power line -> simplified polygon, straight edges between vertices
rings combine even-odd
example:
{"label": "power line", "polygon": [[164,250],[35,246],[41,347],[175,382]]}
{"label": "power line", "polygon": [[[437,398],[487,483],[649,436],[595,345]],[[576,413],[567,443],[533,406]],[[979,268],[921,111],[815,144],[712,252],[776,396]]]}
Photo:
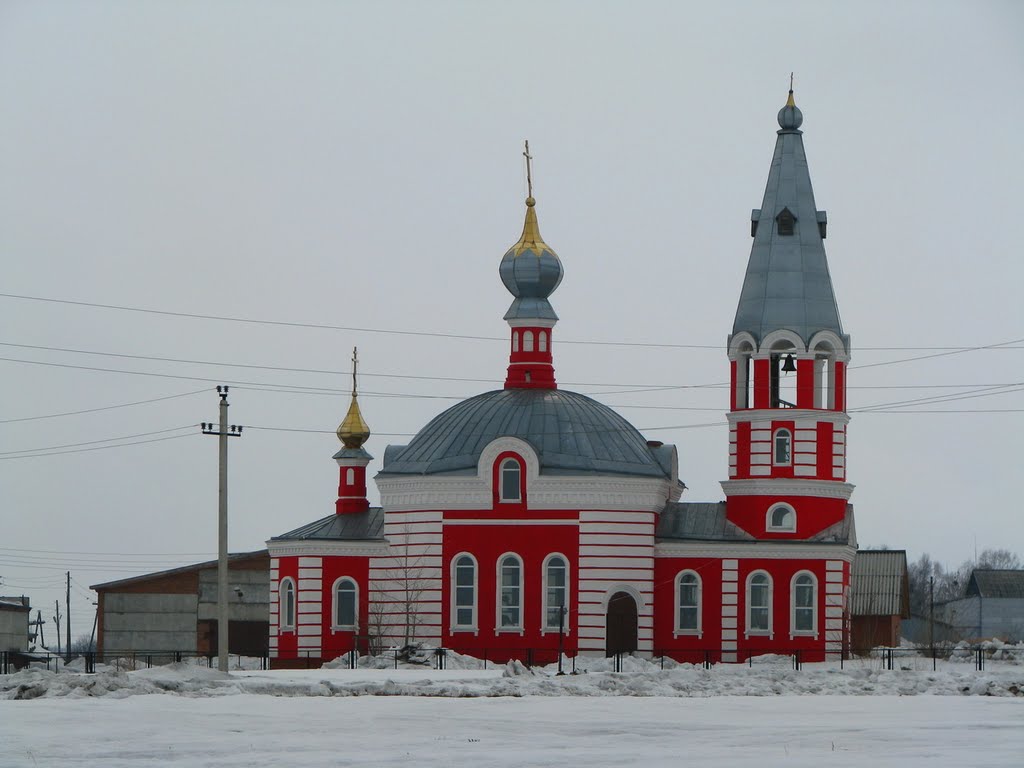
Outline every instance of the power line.
{"label": "power line", "polygon": [[[5,342],[0,342],[0,346],[56,352],[158,362],[298,373],[341,376],[349,377],[352,371],[239,363],[123,353]],[[570,382],[563,382],[563,386],[630,387],[623,393],[649,391],[704,388],[715,389],[729,387],[729,382],[718,382],[702,384],[675,384],[669,385],[633,384],[598,382]],[[496,378],[485,378],[377,373],[362,371],[360,375],[366,377],[471,383],[498,384],[500,380]],[[847,388],[926,388],[985,386],[986,385],[957,384],[953,385],[874,385],[852,386]],[[957,352],[991,348],[1006,348],[999,345],[989,345],[985,347],[957,348]],[[198,391],[133,403],[138,404],[194,394]],[[44,364],[46,361],[29,361],[7,358],[1,358],[13,362],[23,362],[31,364]],[[105,369],[101,371],[135,373],[120,370],[122,369]],[[3,423],[29,419],[0,420]],[[601,392],[603,396],[617,392]],[[884,365],[903,361],[888,361]],[[870,366],[850,366],[854,368]],[[125,406],[108,406],[112,408]],[[78,411],[71,414],[89,411]]]}
{"label": "power line", "polygon": [[[344,331],[350,332],[457,339],[508,342],[507,337],[496,337],[451,333],[334,325],[330,324],[260,319],[201,313],[193,313],[128,306],[5,293],[0,293],[0,297],[23,300],[183,318],[210,320],[248,324]],[[694,344],[560,339],[558,343],[565,344],[666,348],[673,349],[723,349],[723,344]],[[954,352],[963,352],[1000,347],[1014,349],[1023,347],[1004,347],[1000,345],[987,345],[980,347],[861,347],[862,350],[940,350]],[[1024,342],[1023,338],[1007,344]]]}
{"label": "power line", "polygon": [[207,388],[173,395],[132,402],[65,412],[27,417],[23,417],[0,420],[0,424],[39,420],[92,413],[157,402],[184,397],[207,392]]}
{"label": "power line", "polygon": [[36,448],[0,452],[0,456],[15,454],[30,453],[75,447],[87,445],[125,440],[142,437],[194,428],[198,424],[191,424],[182,426],[122,436],[82,442]]}
{"label": "power line", "polygon": [[96,451],[137,445],[178,439],[197,436],[199,433],[191,434],[177,435],[138,441],[96,447],[57,451],[46,453],[38,453],[25,455],[7,456],[0,456],[0,461],[9,460],[28,459],[49,456]]}

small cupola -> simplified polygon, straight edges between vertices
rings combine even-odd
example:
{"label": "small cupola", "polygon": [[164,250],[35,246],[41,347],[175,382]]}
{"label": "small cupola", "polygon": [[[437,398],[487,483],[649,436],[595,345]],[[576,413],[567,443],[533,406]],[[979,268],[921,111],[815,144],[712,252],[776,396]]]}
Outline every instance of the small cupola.
{"label": "small cupola", "polygon": [[343,446],[333,457],[337,462],[340,468],[338,495],[336,506],[337,514],[361,512],[369,508],[366,481],[366,468],[372,457],[361,447],[369,439],[371,432],[361,413],[357,397],[357,371],[358,361],[357,348],[353,348],[352,362],[352,389],[350,406],[336,433]]}
{"label": "small cupola", "polygon": [[536,201],[532,193],[532,158],[526,141],[524,155],[526,159],[528,191],[525,219],[521,238],[504,255],[499,266],[499,274],[504,285],[515,298],[504,317],[511,327],[510,359],[505,388],[555,388],[552,348],[552,330],[558,318],[547,298],[558,288],[563,276],[563,268],[557,253],[541,238],[536,210]]}

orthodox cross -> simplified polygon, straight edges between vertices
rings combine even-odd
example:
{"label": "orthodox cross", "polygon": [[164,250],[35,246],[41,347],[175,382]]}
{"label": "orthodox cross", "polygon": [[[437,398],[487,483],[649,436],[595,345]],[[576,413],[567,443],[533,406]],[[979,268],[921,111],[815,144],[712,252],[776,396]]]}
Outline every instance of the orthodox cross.
{"label": "orthodox cross", "polygon": [[528,197],[532,197],[532,180],[531,165],[532,157],[529,152],[529,144],[527,139],[525,142],[525,150],[523,155],[526,159],[528,190]]}
{"label": "orthodox cross", "polygon": [[354,347],[352,361],[353,365],[352,370],[352,380],[353,384],[352,393],[353,398],[357,397],[357,392],[356,381],[358,362],[357,355],[357,347]]}

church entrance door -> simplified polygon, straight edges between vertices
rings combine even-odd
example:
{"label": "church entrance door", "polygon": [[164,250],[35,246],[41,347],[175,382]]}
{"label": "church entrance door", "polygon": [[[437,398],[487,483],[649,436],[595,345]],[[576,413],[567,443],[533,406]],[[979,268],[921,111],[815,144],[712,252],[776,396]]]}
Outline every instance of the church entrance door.
{"label": "church entrance door", "polygon": [[610,656],[620,653],[631,653],[637,650],[637,636],[638,612],[636,603],[633,597],[625,592],[616,592],[609,601],[606,622],[606,655]]}

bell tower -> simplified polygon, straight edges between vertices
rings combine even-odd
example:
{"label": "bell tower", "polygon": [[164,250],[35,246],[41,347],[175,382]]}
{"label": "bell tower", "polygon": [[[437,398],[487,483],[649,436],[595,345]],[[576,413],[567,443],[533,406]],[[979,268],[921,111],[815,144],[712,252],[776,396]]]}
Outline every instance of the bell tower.
{"label": "bell tower", "polygon": [[803,118],[790,89],[787,103],[778,114],[777,140],[761,207],[751,212],[752,246],[728,348],[730,367],[730,427],[729,480],[722,483],[727,499],[728,519],[757,538],[806,539],[843,520],[853,487],[846,482],[846,367],[849,360],[850,339],[843,331],[824,249],[827,226],[827,214],[816,207],[800,128]]}

